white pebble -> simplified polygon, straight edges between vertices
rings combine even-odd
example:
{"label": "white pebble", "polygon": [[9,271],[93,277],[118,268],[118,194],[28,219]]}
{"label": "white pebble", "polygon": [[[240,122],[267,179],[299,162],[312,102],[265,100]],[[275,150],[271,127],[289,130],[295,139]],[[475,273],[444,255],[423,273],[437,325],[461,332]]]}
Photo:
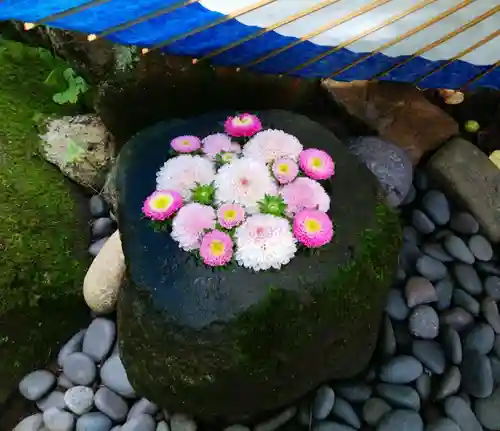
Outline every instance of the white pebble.
{"label": "white pebble", "polygon": [[71,413],[55,408],[51,408],[44,412],[43,416],[43,420],[46,427],[51,431],[72,431],[75,421],[74,417]]}
{"label": "white pebble", "polygon": [[94,392],[91,388],[83,386],[76,386],[67,390],[64,397],[64,400],[68,409],[78,415],[81,415],[91,410],[93,405]]}
{"label": "white pebble", "polygon": [[171,431],[197,431],[197,425],[195,421],[188,417],[182,414],[174,414],[171,419],[170,423]]}
{"label": "white pebble", "polygon": [[19,422],[13,430],[14,431],[39,431],[42,427],[43,419],[42,414],[35,414],[25,418],[20,422]]}

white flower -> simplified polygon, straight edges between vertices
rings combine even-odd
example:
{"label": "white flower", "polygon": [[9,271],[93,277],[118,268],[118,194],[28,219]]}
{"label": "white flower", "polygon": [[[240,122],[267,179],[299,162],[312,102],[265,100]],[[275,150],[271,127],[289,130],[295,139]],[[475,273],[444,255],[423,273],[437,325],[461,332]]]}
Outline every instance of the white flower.
{"label": "white flower", "polygon": [[216,214],[214,209],[209,206],[196,203],[190,203],[180,208],[172,222],[171,238],[179,243],[180,248],[187,251],[191,251],[199,248],[202,236],[205,230],[214,229],[216,224]]}
{"label": "white flower", "polygon": [[236,252],[235,257],[239,265],[256,271],[265,270],[272,268],[278,269],[282,266],[287,264],[295,255],[297,248],[297,243],[287,219],[267,214],[257,214],[250,217],[241,225],[236,229],[235,234]]}
{"label": "white flower", "polygon": [[272,162],[278,158],[287,157],[297,161],[300,153],[303,149],[303,146],[295,136],[288,134],[280,130],[269,129],[258,133],[247,142],[243,149],[244,156],[267,163]]}
{"label": "white flower", "polygon": [[241,159],[236,159],[231,163],[223,165],[218,171],[215,177],[215,199],[218,204],[227,203],[236,203],[244,206],[248,213],[254,213],[258,211],[258,203],[266,194],[275,195],[279,192],[275,181],[272,177],[268,168],[264,163],[247,158]]}
{"label": "white flower", "polygon": [[181,194],[185,201],[189,200],[191,196],[191,190],[198,183],[202,185],[210,184],[214,180],[215,172],[214,164],[209,160],[203,157],[196,155],[180,155],[170,159],[161,167],[156,176],[157,190],[174,190]]}

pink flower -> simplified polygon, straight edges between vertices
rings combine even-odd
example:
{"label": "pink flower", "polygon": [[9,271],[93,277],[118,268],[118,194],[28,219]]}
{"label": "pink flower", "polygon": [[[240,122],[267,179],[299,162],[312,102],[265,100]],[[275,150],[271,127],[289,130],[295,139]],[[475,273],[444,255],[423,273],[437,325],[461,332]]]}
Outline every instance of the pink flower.
{"label": "pink flower", "polygon": [[144,215],[152,220],[159,221],[163,221],[167,219],[182,206],[182,197],[178,192],[171,190],[160,190],[152,193],[145,201],[142,210]]}
{"label": "pink flower", "polygon": [[173,219],[171,237],[179,243],[180,248],[187,251],[191,251],[199,248],[201,239],[205,231],[214,229],[216,223],[215,216],[215,212],[213,208],[209,206],[196,203],[189,203],[181,208]]}
{"label": "pink flower", "polygon": [[228,152],[233,150],[233,144],[230,137],[225,134],[221,133],[217,133],[208,136],[202,140],[202,151],[211,159],[215,159],[216,155],[222,152]]}
{"label": "pink flower", "polygon": [[335,167],[333,160],[327,152],[314,148],[310,148],[301,152],[299,156],[299,165],[306,175],[316,180],[324,180],[329,178],[334,175]]}
{"label": "pink flower", "polygon": [[327,214],[320,211],[307,209],[296,214],[293,220],[293,233],[297,240],[305,246],[309,248],[316,248],[321,247],[328,243],[332,240],[334,232],[332,222]]}
{"label": "pink flower", "polygon": [[223,204],[218,208],[217,214],[218,220],[221,226],[227,229],[231,229],[237,226],[243,222],[245,217],[245,212],[242,206],[237,204]]}
{"label": "pink flower", "polygon": [[177,152],[182,153],[190,153],[200,149],[201,143],[200,139],[195,136],[185,135],[187,136],[180,136],[172,140],[170,144],[173,149]]}
{"label": "pink flower", "polygon": [[227,233],[217,230],[213,230],[203,236],[200,248],[200,255],[204,263],[210,266],[221,266],[225,265],[231,261],[233,253],[233,243],[231,238]]}
{"label": "pink flower", "polygon": [[225,132],[229,135],[235,137],[249,137],[262,130],[262,126],[261,122],[257,116],[251,114],[245,113],[232,117],[228,117],[224,124]]}
{"label": "pink flower", "polygon": [[297,161],[299,156],[304,147],[296,137],[281,130],[267,129],[253,136],[243,147],[243,156],[266,163],[270,163],[279,158],[285,157]]}
{"label": "pink flower", "polygon": [[320,183],[309,178],[305,177],[298,177],[292,182],[282,187],[280,192],[287,206],[286,213],[290,216],[304,209],[316,209],[325,212],[330,208],[330,198]]}
{"label": "pink flower", "polygon": [[273,173],[277,181],[282,184],[286,184],[291,182],[297,177],[299,170],[298,166],[292,159],[288,158],[279,158],[273,163],[272,168]]}

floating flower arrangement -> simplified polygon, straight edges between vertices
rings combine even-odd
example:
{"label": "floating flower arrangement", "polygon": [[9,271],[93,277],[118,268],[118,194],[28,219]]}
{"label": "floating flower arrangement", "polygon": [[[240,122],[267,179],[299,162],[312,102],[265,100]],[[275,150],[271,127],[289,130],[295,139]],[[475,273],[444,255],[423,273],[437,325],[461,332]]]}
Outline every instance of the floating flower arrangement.
{"label": "floating flower arrangement", "polygon": [[297,138],[280,130],[264,129],[259,118],[251,114],[242,114],[227,118],[224,124],[225,133],[216,133],[202,138],[188,135],[176,137],[169,145],[174,154],[156,174],[157,189],[144,201],[142,214],[161,230],[167,230],[182,250],[193,253],[208,267],[221,267],[236,264],[255,271],[279,269],[291,261],[300,248],[317,249],[331,242],[334,235],[333,223],[327,213],[330,207],[330,198],[320,182],[331,178],[335,171],[334,160],[325,152],[316,148],[305,149]]}

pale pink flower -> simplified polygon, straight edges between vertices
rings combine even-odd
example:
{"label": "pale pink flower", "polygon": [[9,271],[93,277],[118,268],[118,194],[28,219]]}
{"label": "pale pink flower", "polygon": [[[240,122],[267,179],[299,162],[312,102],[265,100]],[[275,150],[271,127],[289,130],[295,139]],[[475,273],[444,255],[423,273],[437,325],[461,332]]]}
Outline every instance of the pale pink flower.
{"label": "pale pink flower", "polygon": [[286,214],[292,215],[304,209],[316,209],[325,212],[329,210],[330,206],[330,198],[320,183],[309,178],[305,177],[298,177],[293,182],[286,185],[281,188],[280,192],[287,206]]}
{"label": "pale pink flower", "polygon": [[315,180],[325,180],[334,175],[335,169],[335,165],[330,155],[324,151],[314,148],[310,148],[301,152],[299,156],[299,166],[305,174]]}
{"label": "pale pink flower", "polygon": [[170,190],[160,190],[152,193],[145,201],[142,210],[145,216],[152,220],[159,221],[163,221],[167,219],[179,209],[182,205],[182,197],[178,192]]}
{"label": "pale pink flower", "polygon": [[217,211],[217,215],[219,224],[223,227],[227,229],[231,229],[242,223],[245,217],[245,213],[244,209],[241,205],[228,203],[220,206]]}
{"label": "pale pink flower", "polygon": [[200,256],[205,264],[212,266],[221,266],[225,265],[231,261],[233,253],[233,243],[231,238],[227,233],[217,230],[213,230],[202,237],[200,248]]}
{"label": "pale pink flower", "polygon": [[249,140],[243,147],[243,156],[251,158],[266,163],[270,163],[279,158],[286,157],[296,161],[298,160],[299,155],[303,149],[302,145],[296,137],[281,130],[268,129],[258,133]]}
{"label": "pale pink flower", "polygon": [[230,152],[233,148],[233,144],[230,137],[225,134],[221,133],[217,133],[208,136],[202,140],[202,151],[211,159],[215,159],[216,155],[222,152]]}
{"label": "pale pink flower", "polygon": [[229,135],[235,137],[249,137],[262,130],[262,126],[261,122],[257,116],[248,113],[244,113],[233,117],[228,117],[224,124],[225,132]]}
{"label": "pale pink flower", "polygon": [[326,213],[320,211],[307,209],[296,214],[293,220],[293,233],[300,243],[309,248],[318,248],[323,246],[331,241],[334,234],[332,221]]}
{"label": "pale pink flower", "polygon": [[297,164],[292,159],[283,157],[275,160],[272,166],[272,170],[275,177],[280,184],[285,184],[289,183],[295,179],[299,173],[299,169]]}
{"label": "pale pink flower", "polygon": [[189,135],[180,136],[172,140],[170,145],[176,152],[183,153],[190,153],[196,151],[200,149],[201,143],[200,139],[198,137]]}
{"label": "pale pink flower", "polygon": [[211,230],[215,228],[216,220],[216,215],[214,209],[209,206],[196,203],[189,203],[181,208],[173,219],[171,237],[179,243],[180,248],[187,251],[191,251],[199,248],[202,237],[206,230]]}

